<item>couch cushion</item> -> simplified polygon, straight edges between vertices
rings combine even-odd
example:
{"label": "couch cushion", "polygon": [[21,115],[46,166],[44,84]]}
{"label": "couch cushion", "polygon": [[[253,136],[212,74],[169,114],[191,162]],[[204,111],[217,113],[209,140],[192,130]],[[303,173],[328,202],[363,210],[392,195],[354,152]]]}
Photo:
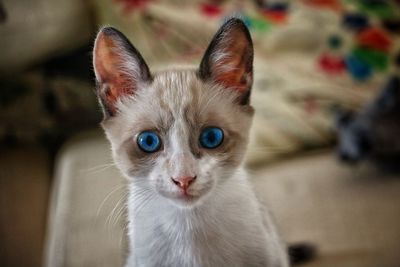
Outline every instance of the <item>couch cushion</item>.
{"label": "couch cushion", "polygon": [[[316,245],[320,252],[318,258],[308,266],[396,267],[400,261],[400,257],[397,249],[400,245],[400,180],[395,177],[386,177],[366,167],[352,169],[339,165],[332,154],[328,151],[284,161],[252,171],[256,190],[261,200],[267,202],[276,219],[285,241],[292,242],[308,241]],[[48,267],[74,267],[121,266],[126,250],[126,241],[123,234],[124,224],[123,187],[124,181],[112,163],[109,146],[101,133],[90,133],[75,139],[65,146],[58,159],[55,178],[46,257]]]}
{"label": "couch cushion", "polygon": [[75,138],[65,145],[64,149],[60,152],[55,169],[55,181],[53,187],[51,208],[50,213],[45,266],[52,267],[70,266],[89,267],[100,267],[121,266],[123,262],[125,242],[123,233],[124,225],[124,203],[122,199],[124,195],[124,180],[113,165],[109,146],[101,134],[97,132],[90,132]]}
{"label": "couch cushion", "polygon": [[260,197],[268,203],[274,214],[286,242],[297,242],[306,241],[315,244],[320,252],[319,258],[309,266],[335,267],[340,266],[374,267],[379,266],[392,267],[399,266],[400,260],[399,250],[400,244],[400,176],[384,175],[372,167],[365,164],[351,168],[337,162],[334,154],[330,151],[319,152],[289,160],[255,171],[254,176],[255,187]]}

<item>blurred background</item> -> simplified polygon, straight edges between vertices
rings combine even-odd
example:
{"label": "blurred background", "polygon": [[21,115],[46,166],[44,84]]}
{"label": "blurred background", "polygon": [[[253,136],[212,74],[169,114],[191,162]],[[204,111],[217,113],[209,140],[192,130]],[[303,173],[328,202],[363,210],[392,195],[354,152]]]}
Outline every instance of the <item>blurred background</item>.
{"label": "blurred background", "polygon": [[347,266],[400,267],[400,175],[384,164],[376,164],[371,143],[365,144],[365,140],[375,136],[376,121],[389,121],[383,131],[385,146],[396,148],[387,155],[378,154],[393,167],[400,166],[399,131],[400,86],[396,76],[400,75],[400,0],[250,0],[246,1],[200,0],[0,0],[0,266],[47,266],[51,267],[100,266],[122,266],[126,252],[124,199],[126,195],[124,181],[113,165],[108,144],[99,128],[102,115],[96,99],[91,53],[96,32],[103,25],[112,25],[124,33],[141,53],[153,71],[171,64],[198,64],[213,34],[226,19],[233,16],[242,18],[252,33],[255,50],[255,78],[251,101],[256,110],[246,162],[251,171],[260,199],[268,203],[286,242],[309,242],[318,248],[317,258],[303,266]]}

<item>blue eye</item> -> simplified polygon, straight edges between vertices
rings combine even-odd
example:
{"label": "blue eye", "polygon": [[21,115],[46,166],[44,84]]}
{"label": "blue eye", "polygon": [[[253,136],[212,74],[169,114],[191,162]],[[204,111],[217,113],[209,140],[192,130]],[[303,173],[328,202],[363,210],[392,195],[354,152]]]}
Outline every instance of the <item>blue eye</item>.
{"label": "blue eye", "polygon": [[139,148],[145,152],[152,153],[150,152],[155,152],[160,149],[161,143],[159,136],[154,132],[152,131],[144,131],[138,135],[137,142]]}
{"label": "blue eye", "polygon": [[200,139],[199,140],[201,145],[205,148],[212,149],[217,147],[222,143],[224,138],[224,134],[222,130],[220,128],[214,127],[210,127],[203,129],[203,130],[200,135]]}

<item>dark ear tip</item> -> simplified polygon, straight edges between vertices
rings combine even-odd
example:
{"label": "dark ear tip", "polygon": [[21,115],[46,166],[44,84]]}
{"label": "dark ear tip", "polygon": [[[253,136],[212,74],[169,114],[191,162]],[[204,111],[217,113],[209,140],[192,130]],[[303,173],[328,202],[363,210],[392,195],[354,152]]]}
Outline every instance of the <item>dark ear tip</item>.
{"label": "dark ear tip", "polygon": [[99,31],[96,38],[96,42],[101,39],[106,38],[106,39],[110,39],[116,42],[120,45],[137,55],[139,52],[133,46],[124,34],[117,29],[111,26],[103,26]]}
{"label": "dark ear tip", "polygon": [[105,26],[101,28],[100,29],[97,35],[98,36],[104,35],[107,36],[120,36],[123,34],[120,31],[115,28],[111,26]]}
{"label": "dark ear tip", "polygon": [[233,18],[229,18],[223,25],[228,25],[232,26],[237,25],[241,25],[247,28],[245,24],[242,19],[235,17],[231,17]]}
{"label": "dark ear tip", "polygon": [[244,22],[239,18],[235,17],[228,19],[220,28],[219,32],[216,34],[233,30],[239,30],[239,32],[243,33],[246,38],[250,43],[252,46],[252,42],[250,33],[248,28]]}
{"label": "dark ear tip", "polygon": [[220,27],[225,29],[236,28],[241,28],[243,30],[248,32],[248,29],[246,25],[240,18],[234,17],[229,19]]}

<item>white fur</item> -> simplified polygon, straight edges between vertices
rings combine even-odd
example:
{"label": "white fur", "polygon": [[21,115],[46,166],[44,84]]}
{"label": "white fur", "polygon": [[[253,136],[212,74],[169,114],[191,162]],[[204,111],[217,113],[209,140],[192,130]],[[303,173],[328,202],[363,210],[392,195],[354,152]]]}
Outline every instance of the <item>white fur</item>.
{"label": "white fur", "polygon": [[[102,124],[112,145],[114,158],[118,166],[129,180],[128,219],[128,231],[131,250],[125,267],[144,266],[257,266],[284,267],[288,266],[286,250],[280,240],[268,214],[263,212],[250,185],[246,174],[240,164],[244,153],[252,117],[241,109],[244,107],[234,103],[236,93],[214,85],[207,85],[197,79],[194,71],[170,71],[156,75],[154,81],[145,88],[139,90],[136,95],[122,100],[118,104],[119,115]],[[135,135],[144,129],[158,128],[167,128],[165,133],[160,133],[164,148],[152,161],[152,166],[146,176],[136,176],[131,174],[132,163],[128,156],[125,140],[135,140]],[[190,135],[214,119],[212,123],[224,129],[227,143],[233,138],[228,131],[233,130],[242,136],[234,150],[227,153],[233,155],[237,162],[227,166],[222,164],[226,153],[222,154],[205,153],[198,159],[190,151],[190,145],[198,139],[198,133],[192,141]],[[189,193],[196,197],[191,201],[180,199],[180,191],[170,178],[197,175],[197,179],[189,188]],[[189,126],[184,117],[191,113],[196,117],[196,125]],[[209,116],[214,113],[220,115],[218,119]]]}
{"label": "white fur", "polygon": [[[129,233],[131,249],[126,267],[139,266],[190,266],[194,267],[219,266],[260,266],[281,267],[288,266],[287,257],[284,249],[269,218],[265,221],[263,216],[270,216],[262,213],[258,202],[248,181],[247,176],[243,170],[239,168],[227,182],[215,188],[215,192],[201,204],[189,209],[176,206],[159,196],[156,192],[150,191],[143,194],[136,194],[141,191],[132,183],[130,187],[130,196],[128,201],[129,219]],[[147,201],[146,205],[141,204]]]}
{"label": "white fur", "polygon": [[[114,71],[124,74],[132,78],[135,90],[132,95],[123,95],[113,104],[117,113],[106,118],[102,125],[111,144],[113,156],[116,164],[128,180],[129,197],[127,202],[128,212],[128,230],[130,249],[126,267],[146,267],[171,266],[188,267],[251,266],[288,267],[288,259],[285,246],[281,242],[268,212],[263,212],[242,166],[252,120],[253,110],[250,105],[240,105],[238,101],[240,92],[209,81],[202,80],[194,70],[173,70],[157,73],[152,80],[144,81],[138,79],[139,72],[137,58],[127,57],[125,51],[117,51],[121,59],[132,62],[121,62]],[[224,131],[224,141],[217,149],[204,149],[198,142],[202,129],[212,126],[219,127]],[[156,131],[162,142],[160,150],[151,154],[141,151],[136,141],[139,134],[146,130]],[[185,193],[173,182],[172,177],[187,177],[197,176]],[[212,59],[219,66],[233,55],[228,51],[217,50]],[[214,72],[232,70],[233,66],[227,64]],[[232,41],[228,35],[223,35],[222,45],[226,41]],[[102,85],[102,77],[97,77],[98,82]]]}

